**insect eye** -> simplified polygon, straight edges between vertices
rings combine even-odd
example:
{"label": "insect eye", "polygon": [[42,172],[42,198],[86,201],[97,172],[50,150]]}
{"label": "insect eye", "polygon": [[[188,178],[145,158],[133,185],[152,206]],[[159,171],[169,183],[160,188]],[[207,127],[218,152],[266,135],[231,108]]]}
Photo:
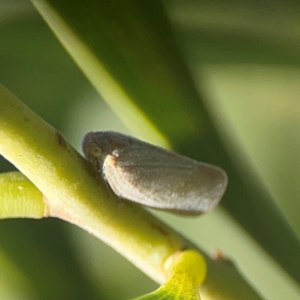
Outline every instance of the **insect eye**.
{"label": "insect eye", "polygon": [[90,151],[90,155],[94,157],[96,157],[96,158],[101,156],[102,152],[101,148],[97,146],[93,146],[95,147],[91,147]]}

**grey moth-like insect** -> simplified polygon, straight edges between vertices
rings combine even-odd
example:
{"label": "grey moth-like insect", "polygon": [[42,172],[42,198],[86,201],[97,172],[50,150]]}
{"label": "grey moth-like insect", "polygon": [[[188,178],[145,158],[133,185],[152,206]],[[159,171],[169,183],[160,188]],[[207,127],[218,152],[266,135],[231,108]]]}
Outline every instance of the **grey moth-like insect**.
{"label": "grey moth-like insect", "polygon": [[143,205],[184,215],[198,215],[211,210],[216,206],[224,194],[228,181],[226,173],[220,168],[212,165],[196,161],[192,159],[142,141],[130,136],[111,131],[104,131],[102,132],[90,132],[85,135],[82,142],[82,146],[85,157],[108,184],[114,193],[121,198],[136,202]]}

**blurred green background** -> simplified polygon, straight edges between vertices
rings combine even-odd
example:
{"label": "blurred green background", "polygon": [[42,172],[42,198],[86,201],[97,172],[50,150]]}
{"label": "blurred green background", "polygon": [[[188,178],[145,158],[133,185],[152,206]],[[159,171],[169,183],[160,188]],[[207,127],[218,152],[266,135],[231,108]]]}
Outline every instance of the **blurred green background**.
{"label": "blurred green background", "polygon": [[[228,152],[234,157],[237,168],[246,176],[255,176],[271,194],[296,234],[300,237],[300,75],[300,5],[295,1],[280,2],[248,1],[181,1],[171,0],[164,2],[178,45],[200,91],[205,96],[205,103]],[[128,299],[153,290],[157,285],[103,243],[79,229],[58,220],[1,220],[0,228],[0,299]],[[75,148],[80,151],[81,138],[87,131],[107,129],[130,133],[118,118],[101,99],[28,0],[0,0],[0,81],[45,120],[60,130]],[[244,230],[220,207],[213,212],[196,219],[182,218],[163,213],[155,213],[209,252],[219,249],[235,261],[245,276],[266,299],[300,299],[299,288],[291,279]],[[1,158],[0,172],[12,170],[13,166]],[[300,266],[300,261],[294,262]]]}

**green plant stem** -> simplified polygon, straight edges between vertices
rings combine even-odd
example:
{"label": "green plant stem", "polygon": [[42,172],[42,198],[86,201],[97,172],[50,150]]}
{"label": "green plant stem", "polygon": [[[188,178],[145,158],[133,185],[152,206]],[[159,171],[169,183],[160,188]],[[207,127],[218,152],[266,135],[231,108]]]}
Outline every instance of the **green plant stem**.
{"label": "green plant stem", "polygon": [[[48,206],[49,216],[61,218],[81,227],[104,241],[156,281],[162,284],[166,279],[164,264],[165,260],[173,254],[184,249],[197,247],[139,206],[128,202],[120,203],[116,196],[108,192],[105,186],[97,182],[89,165],[64,139],[61,134],[35,114],[6,89],[1,84],[0,89],[0,153],[15,165],[43,194]],[[208,273],[201,296],[205,299],[242,299],[249,299],[254,300],[261,299],[257,294],[245,281],[234,267],[212,259],[205,255],[208,268]]]}
{"label": "green plant stem", "polygon": [[19,172],[11,172],[7,173],[0,174],[0,219],[9,218],[18,218],[22,217],[29,218],[42,218],[48,215],[47,205],[43,201],[43,195],[24,175]]}

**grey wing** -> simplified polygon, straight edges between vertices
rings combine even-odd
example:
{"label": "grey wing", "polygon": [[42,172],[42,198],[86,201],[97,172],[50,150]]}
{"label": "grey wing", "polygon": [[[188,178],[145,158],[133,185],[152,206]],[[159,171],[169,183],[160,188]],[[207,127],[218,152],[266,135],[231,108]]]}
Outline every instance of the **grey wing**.
{"label": "grey wing", "polygon": [[111,155],[107,157],[104,163],[104,170],[106,178],[112,189],[118,196],[154,208],[173,211],[175,213],[195,215],[208,211],[215,207],[221,198],[227,186],[227,175],[222,169],[208,164],[201,163],[158,147],[153,146],[142,142],[132,144],[121,152],[116,156]]}

